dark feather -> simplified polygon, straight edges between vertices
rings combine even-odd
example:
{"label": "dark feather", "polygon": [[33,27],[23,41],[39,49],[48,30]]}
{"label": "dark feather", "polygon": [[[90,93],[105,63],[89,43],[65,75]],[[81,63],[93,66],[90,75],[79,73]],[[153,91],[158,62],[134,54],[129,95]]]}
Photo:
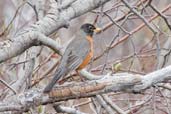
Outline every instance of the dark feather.
{"label": "dark feather", "polygon": [[59,80],[62,76],[66,74],[66,69],[64,68],[58,68],[55,75],[51,81],[45,88],[43,92],[46,93],[50,92],[54,85],[56,84],[57,80]]}
{"label": "dark feather", "polygon": [[50,92],[53,87],[59,79],[67,74],[71,71],[77,69],[81,64],[87,55],[90,50],[90,45],[89,40],[88,42],[86,38],[84,38],[82,37],[86,35],[85,34],[81,35],[82,32],[79,32],[79,34],[76,35],[78,37],[74,39],[73,39],[67,47],[64,54],[61,59],[61,61],[59,65],[59,67],[55,75],[52,80],[46,87],[44,90],[44,93]]}

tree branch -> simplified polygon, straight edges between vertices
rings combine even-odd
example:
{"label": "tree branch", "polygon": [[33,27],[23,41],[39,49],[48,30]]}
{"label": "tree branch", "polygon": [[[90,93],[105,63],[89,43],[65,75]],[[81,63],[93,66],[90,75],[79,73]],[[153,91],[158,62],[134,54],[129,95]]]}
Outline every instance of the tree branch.
{"label": "tree branch", "polygon": [[[66,8],[60,11],[58,10],[58,6],[55,0],[51,0],[51,8],[48,13],[43,19],[38,21],[33,25],[23,31],[16,37],[11,40],[8,40],[1,43],[0,54],[0,63],[5,61],[22,53],[27,49],[35,45],[35,38],[37,37],[31,36],[36,32],[44,34],[46,36],[50,35],[52,33],[62,27],[68,26],[68,22],[73,19],[87,12],[96,8],[105,3],[109,1],[110,0],[78,0],[71,4],[72,5],[67,5]],[[55,48],[57,52],[59,52],[59,48]],[[48,46],[52,46],[50,45],[45,45]],[[58,45],[55,46],[59,47]]]}
{"label": "tree branch", "polygon": [[22,53],[27,49],[33,46],[35,46],[42,45],[42,44],[47,46],[53,49],[58,53],[60,54],[60,51],[59,51],[61,48],[59,44],[53,40],[49,38],[38,32],[28,32],[30,33],[26,33],[17,37],[13,39],[7,40],[3,42],[0,42],[0,47],[1,45],[0,52],[0,63],[3,62],[8,59],[16,56]]}
{"label": "tree branch", "polygon": [[37,106],[49,103],[63,101],[71,99],[79,98],[92,97],[98,94],[101,94],[111,92],[121,92],[119,91],[128,92],[139,92],[144,90],[152,86],[153,84],[160,83],[167,79],[171,79],[171,66],[168,66],[168,67],[155,71],[144,76],[140,75],[135,75],[126,73],[122,73],[114,74],[110,76],[104,76],[104,78],[98,80],[86,81],[87,82],[68,83],[61,85],[60,85],[55,88],[48,94],[43,94],[40,90],[36,89],[28,90],[30,91],[26,92],[16,95],[4,102],[0,102],[0,112],[5,111],[19,111],[17,110],[24,111],[28,111],[30,107],[35,106]]}

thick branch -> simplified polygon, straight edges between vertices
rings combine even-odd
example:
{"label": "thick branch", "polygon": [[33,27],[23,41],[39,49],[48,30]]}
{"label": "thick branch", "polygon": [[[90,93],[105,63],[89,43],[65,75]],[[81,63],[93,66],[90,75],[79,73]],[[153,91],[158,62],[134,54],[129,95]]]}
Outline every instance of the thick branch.
{"label": "thick branch", "polygon": [[47,46],[53,49],[58,53],[60,53],[59,51],[61,48],[59,44],[53,40],[49,38],[38,32],[31,32],[24,34],[17,37],[11,40],[8,40],[0,43],[1,48],[0,49],[0,63],[8,59],[16,56],[20,54],[26,50],[27,49],[33,46],[35,46],[42,45],[42,44]]}
{"label": "thick branch", "polygon": [[167,67],[162,69],[148,74],[144,76],[138,75],[128,74],[126,73],[114,74],[111,76],[104,76],[104,78],[97,80],[92,80],[92,81],[72,83],[61,85],[55,88],[48,94],[44,94],[39,90],[31,90],[29,91],[15,96],[4,103],[0,101],[0,112],[5,111],[19,111],[17,110],[23,111],[27,111],[32,106],[37,106],[42,104],[46,104],[52,102],[56,102],[63,101],[71,99],[89,97],[96,96],[94,95],[101,94],[111,92],[118,92],[122,91],[127,92],[141,91],[146,89],[152,86],[153,84],[160,83],[167,79],[171,79],[171,76],[168,74],[171,74],[171,65]]}
{"label": "thick branch", "polygon": [[[12,40],[8,40],[1,43],[2,44],[0,49],[0,63],[5,61],[22,53],[27,49],[35,45],[34,40],[32,39],[36,38],[32,36],[32,32],[38,32],[43,34],[46,36],[50,35],[52,33],[62,27],[65,27],[68,22],[72,19],[77,17],[87,12],[96,8],[102,4],[103,4],[110,0],[77,0],[73,3],[64,9],[60,10],[59,9],[55,0],[52,1],[55,1],[51,3],[51,8],[46,16],[41,20],[36,22],[36,23],[25,30],[17,37]],[[48,46],[52,47],[52,45],[46,44],[46,46]],[[58,53],[59,51],[59,49],[55,48]],[[2,45],[6,44],[3,47]],[[56,46],[60,47],[57,45],[56,45]],[[52,44],[54,44],[53,42]]]}

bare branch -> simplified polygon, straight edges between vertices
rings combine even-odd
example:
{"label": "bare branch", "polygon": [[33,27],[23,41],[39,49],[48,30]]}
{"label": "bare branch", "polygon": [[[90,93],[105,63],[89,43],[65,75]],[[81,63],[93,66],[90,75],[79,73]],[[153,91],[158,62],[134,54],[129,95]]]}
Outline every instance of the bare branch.
{"label": "bare branch", "polygon": [[145,23],[154,34],[158,33],[157,32],[147,20],[139,13],[134,9],[134,7],[129,4],[126,0],[122,0],[123,3],[135,14]]}
{"label": "bare branch", "polygon": [[115,114],[115,113],[111,107],[106,103],[102,96],[98,95],[97,94],[96,98],[98,102],[107,112],[107,114]]}
{"label": "bare branch", "polygon": [[166,16],[159,11],[158,12],[157,8],[150,3],[149,6],[162,18],[163,18],[166,24],[171,31],[171,25],[168,21]]}
{"label": "bare branch", "polygon": [[58,43],[51,39],[38,32],[30,32],[25,34],[24,34],[17,37],[11,40],[3,41],[5,42],[0,42],[1,47],[0,50],[0,62],[3,62],[8,59],[16,56],[22,53],[27,49],[33,46],[35,46],[42,45],[42,44],[52,48],[53,49],[58,53],[60,54],[59,50],[61,49],[60,45]]}
{"label": "bare branch", "polygon": [[162,69],[148,74],[144,76],[124,73],[114,74],[111,76],[104,76],[104,78],[97,80],[82,82],[76,83],[72,83],[61,85],[60,85],[55,88],[48,94],[43,94],[40,90],[34,89],[30,90],[27,92],[16,95],[9,99],[4,103],[0,101],[0,112],[5,111],[19,111],[17,110],[23,111],[27,111],[32,105],[36,106],[49,103],[63,101],[71,99],[89,97],[96,96],[94,95],[101,94],[111,92],[117,92],[121,91],[128,92],[141,91],[146,89],[150,87],[154,84],[163,82],[166,79],[171,79],[171,76],[169,76],[171,73],[171,65],[167,67]]}
{"label": "bare branch", "polygon": [[113,102],[112,101],[107,95],[103,95],[104,100],[118,113],[121,114],[126,114],[126,112],[125,112],[118,106]]}
{"label": "bare branch", "polygon": [[[103,4],[109,1],[110,0],[88,0],[84,1],[80,0],[77,0],[68,7],[60,12],[58,11],[58,7],[56,1],[52,2],[51,7],[48,14],[41,20],[36,22],[36,23],[28,28],[20,34],[19,35],[19,36],[11,40],[4,41],[9,45],[1,46],[0,51],[0,63],[5,61],[22,53],[31,46],[37,45],[39,44],[35,44],[36,37],[32,34],[38,32],[48,36],[49,35],[60,28],[66,26],[68,22],[69,21],[91,10],[96,8],[102,4]],[[59,47],[56,51],[59,53]],[[46,44],[49,46],[52,46],[48,44]],[[45,40],[44,38],[43,42]],[[45,41],[44,43],[46,43]],[[53,46],[55,46],[54,44]],[[58,46],[57,44],[56,46]]]}
{"label": "bare branch", "polygon": [[57,112],[63,113],[74,114],[87,114],[89,113],[84,113],[74,108],[67,107],[59,105],[58,105],[54,106],[54,107]]}

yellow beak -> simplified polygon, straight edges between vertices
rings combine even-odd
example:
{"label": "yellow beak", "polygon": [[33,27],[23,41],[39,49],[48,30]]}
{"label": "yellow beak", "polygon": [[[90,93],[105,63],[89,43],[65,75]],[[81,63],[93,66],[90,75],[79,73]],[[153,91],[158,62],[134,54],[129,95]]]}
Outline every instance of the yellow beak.
{"label": "yellow beak", "polygon": [[96,27],[96,29],[94,29],[94,32],[97,33],[101,32],[103,30],[100,28]]}

